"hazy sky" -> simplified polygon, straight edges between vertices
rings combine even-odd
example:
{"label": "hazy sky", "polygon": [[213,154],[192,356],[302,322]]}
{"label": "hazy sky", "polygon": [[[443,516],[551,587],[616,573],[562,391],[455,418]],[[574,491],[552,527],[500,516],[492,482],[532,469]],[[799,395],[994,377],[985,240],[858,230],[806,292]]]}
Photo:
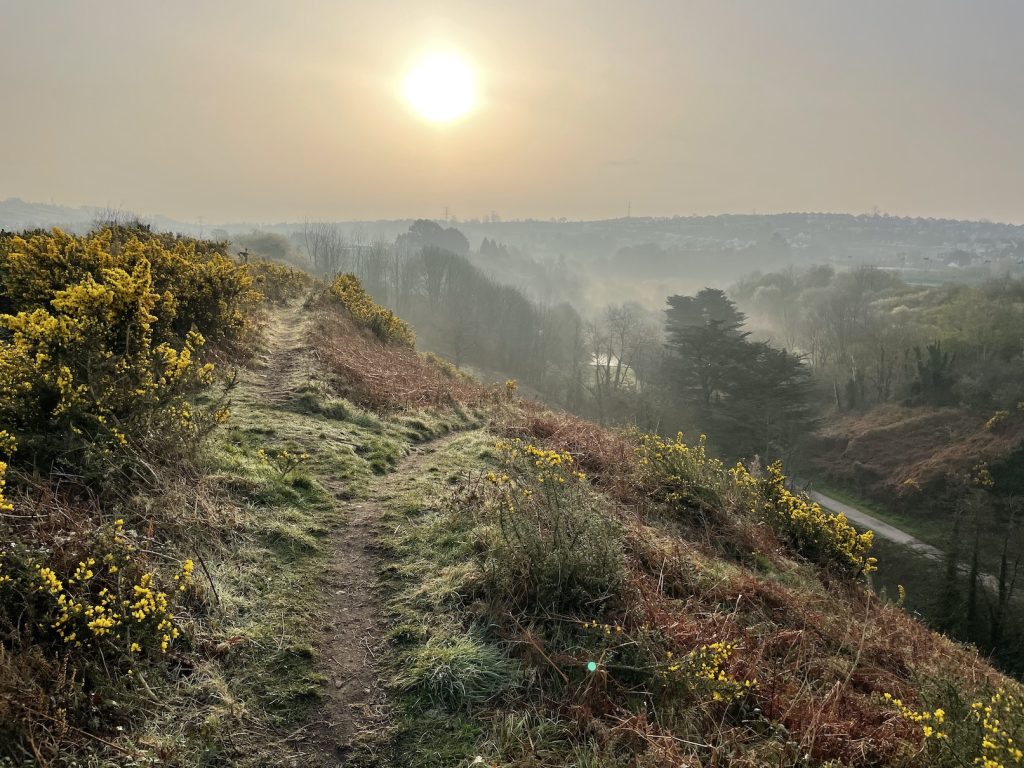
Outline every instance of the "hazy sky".
{"label": "hazy sky", "polygon": [[[803,210],[865,212],[876,206],[890,213],[1024,222],[1024,1],[856,0],[643,1],[473,0],[467,2],[303,0],[0,0],[0,92],[5,103],[0,128],[0,197],[110,206],[206,221],[440,217],[447,205],[454,216],[607,218],[624,215],[630,200],[634,215]],[[469,118],[442,128],[413,116],[399,94],[403,74],[419,56],[439,49],[459,52],[477,68],[481,101]]]}

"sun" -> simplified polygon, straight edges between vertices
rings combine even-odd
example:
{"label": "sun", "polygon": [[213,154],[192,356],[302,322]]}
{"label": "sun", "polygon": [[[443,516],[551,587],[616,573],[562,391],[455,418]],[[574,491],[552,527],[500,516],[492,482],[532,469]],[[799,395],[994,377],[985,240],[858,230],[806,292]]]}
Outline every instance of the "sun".
{"label": "sun", "polygon": [[476,104],[476,84],[473,71],[467,62],[458,55],[449,53],[437,53],[425,57],[417,62],[405,77],[404,86],[405,99],[414,112],[427,121],[440,124],[451,123],[467,115]]}

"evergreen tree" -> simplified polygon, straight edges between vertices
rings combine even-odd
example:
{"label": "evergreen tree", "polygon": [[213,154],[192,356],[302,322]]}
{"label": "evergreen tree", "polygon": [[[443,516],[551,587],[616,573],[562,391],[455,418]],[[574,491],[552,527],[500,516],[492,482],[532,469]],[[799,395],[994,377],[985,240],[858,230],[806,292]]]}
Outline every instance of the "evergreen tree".
{"label": "evergreen tree", "polygon": [[693,297],[673,296],[668,299],[666,330],[668,354],[666,358],[663,378],[664,386],[682,422],[688,429],[708,433],[721,452],[734,456],[779,457],[791,451],[801,435],[806,433],[814,420],[810,399],[811,376],[802,358],[764,343],[748,341],[749,333],[741,329],[746,318],[722,291],[706,288]]}

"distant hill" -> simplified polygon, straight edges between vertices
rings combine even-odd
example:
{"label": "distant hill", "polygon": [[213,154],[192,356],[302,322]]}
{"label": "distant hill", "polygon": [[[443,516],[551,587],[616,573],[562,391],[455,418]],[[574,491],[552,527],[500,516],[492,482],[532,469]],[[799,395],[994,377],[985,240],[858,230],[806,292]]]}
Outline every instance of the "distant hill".
{"label": "distant hill", "polygon": [[[74,232],[80,232],[89,229],[97,218],[108,215],[111,211],[109,207],[87,206],[72,207],[56,204],[28,202],[18,198],[9,198],[0,202],[0,230],[16,231],[34,228],[47,228],[58,227]],[[143,221],[162,231],[171,231],[196,235],[198,229],[195,225],[184,223],[162,215],[140,216]],[[130,212],[123,211],[124,215],[134,215]]]}

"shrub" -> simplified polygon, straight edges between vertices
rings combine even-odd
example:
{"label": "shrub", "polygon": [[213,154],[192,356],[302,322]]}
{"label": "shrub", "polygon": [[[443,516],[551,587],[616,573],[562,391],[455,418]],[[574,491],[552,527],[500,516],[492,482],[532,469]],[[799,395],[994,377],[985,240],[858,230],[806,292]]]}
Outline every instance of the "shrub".
{"label": "shrub", "polygon": [[710,516],[720,516],[728,510],[738,498],[744,506],[749,506],[753,497],[754,484],[742,467],[727,470],[721,460],[707,456],[706,439],[702,434],[695,445],[686,445],[680,432],[671,442],[654,434],[639,434],[638,458],[640,483],[650,497],[676,507],[692,507]]}
{"label": "shrub", "polygon": [[[6,479],[7,465],[6,461],[0,460],[0,513],[10,511],[14,506],[5,500],[4,493],[6,486]],[[0,451],[3,455],[8,456],[14,452],[16,445],[14,438],[5,431],[0,430]]]}
{"label": "shrub", "polygon": [[253,286],[263,296],[264,300],[274,304],[283,304],[290,300],[299,298],[309,290],[312,284],[312,278],[306,273],[294,268],[266,260],[255,260],[246,265],[245,270],[251,276]]}
{"label": "shrub", "polygon": [[869,556],[873,541],[873,531],[858,532],[841,513],[828,514],[817,504],[809,500],[805,494],[794,494],[786,488],[780,461],[768,466],[765,476],[760,479],[759,486],[761,497],[760,510],[767,521],[803,556],[826,567],[854,576],[869,573],[875,569],[876,559]]}
{"label": "shrub", "polygon": [[858,533],[842,514],[829,514],[802,494],[795,494],[788,490],[780,461],[772,463],[761,476],[754,476],[742,463],[727,469],[721,461],[707,456],[703,437],[693,446],[685,444],[680,434],[671,442],[654,435],[641,435],[639,446],[639,481],[643,489],[652,497],[676,508],[697,508],[709,518],[721,520],[723,515],[751,516],[766,523],[800,555],[822,566],[847,575],[857,576],[874,571],[875,559],[869,556],[873,539],[873,532]]}
{"label": "shrub", "polygon": [[1010,414],[1008,410],[997,410],[986,422],[984,427],[988,430],[994,430],[1005,422],[1009,418]]}
{"label": "shrub", "polygon": [[568,608],[590,602],[606,600],[616,593],[624,577],[622,532],[611,516],[594,510],[584,473],[578,471],[570,454],[547,450],[517,440],[496,444],[504,464],[502,472],[487,474],[491,490],[487,505],[496,517],[497,531],[487,561],[488,575],[496,592],[513,604],[523,597],[534,606]]}
{"label": "shrub", "polygon": [[916,710],[886,692],[883,700],[904,719],[914,724],[919,730],[919,736],[929,757],[929,766],[960,766],[975,765],[987,768],[1007,768],[1024,764],[1024,695],[1018,685],[1008,684],[969,704],[956,696],[943,708]]}
{"label": "shrub", "polygon": [[213,382],[213,366],[198,359],[208,342],[204,332],[225,343],[241,338],[245,305],[252,297],[248,277],[222,256],[199,252],[195,241],[179,242],[169,251],[158,239],[115,241],[110,230],[80,238],[57,231],[8,239],[0,247],[0,284],[5,290],[0,320],[0,425],[16,435],[22,450],[19,455],[41,467],[61,466],[98,477],[132,453],[139,455],[194,439],[228,414],[219,404],[203,411],[190,403],[190,396]]}
{"label": "shrub", "polygon": [[186,559],[172,580],[175,586],[170,593],[158,587],[157,574],[145,568],[145,561],[118,519],[112,526],[98,530],[89,542],[65,548],[50,559],[43,554],[14,546],[0,552],[0,613],[0,631],[8,644],[28,643],[77,657],[103,658],[109,671],[111,665],[123,664],[125,673],[140,655],[164,654],[180,633],[171,610],[175,593],[186,589],[192,578],[193,562]]}
{"label": "shrub", "polygon": [[[0,239],[0,513],[13,509],[3,497],[4,481],[12,479],[17,510],[0,518],[0,755],[34,754],[40,763],[59,753],[69,732],[90,735],[129,721],[136,714],[116,702],[153,696],[142,669],[166,658],[182,631],[174,616],[176,598],[188,594],[193,564],[185,560],[164,580],[147,555],[164,550],[150,525],[144,544],[120,523],[96,525],[110,516],[101,507],[114,502],[129,513],[152,500],[145,494],[168,484],[173,466],[175,485],[190,474],[189,458],[200,437],[228,416],[223,395],[195,402],[213,380],[213,367],[203,356],[237,354],[251,330],[246,312],[259,298],[246,271],[223,254],[219,244],[154,234],[142,226],[117,226],[79,238],[56,230]],[[71,480],[47,483],[47,472]],[[170,493],[163,503],[179,503],[182,497]],[[8,464],[22,471],[7,477]]]}
{"label": "shrub", "polygon": [[716,642],[700,646],[677,660],[670,653],[661,665],[660,678],[661,684],[669,695],[702,702],[731,702],[741,698],[756,685],[756,680],[739,680],[728,672],[728,664],[736,649],[736,644],[727,642]]}
{"label": "shrub", "polygon": [[329,292],[338,299],[358,324],[371,330],[382,342],[411,347],[415,346],[415,336],[412,328],[392,312],[376,303],[363,287],[357,277],[351,274],[342,274],[335,278],[330,287]]}
{"label": "shrub", "polygon": [[212,344],[225,349],[234,349],[244,340],[247,328],[246,310],[261,298],[247,271],[224,254],[222,244],[165,234],[152,233],[146,226],[108,228],[80,237],[56,230],[0,239],[0,313],[14,314],[48,308],[56,291],[67,290],[88,280],[103,284],[108,271],[120,269],[129,274],[145,263],[151,289],[156,298],[152,307],[154,343],[181,343],[190,330],[195,330]]}

